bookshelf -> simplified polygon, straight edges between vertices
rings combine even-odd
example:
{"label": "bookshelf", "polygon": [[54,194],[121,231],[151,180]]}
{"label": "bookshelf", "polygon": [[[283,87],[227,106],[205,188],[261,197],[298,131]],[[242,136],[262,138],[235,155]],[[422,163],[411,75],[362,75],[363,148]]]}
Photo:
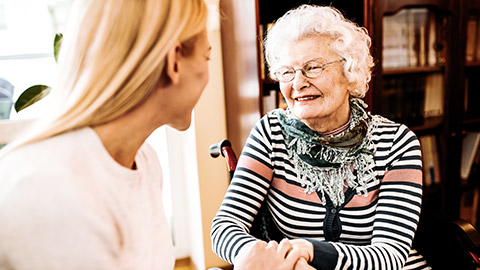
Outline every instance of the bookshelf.
{"label": "bookshelf", "polygon": [[[266,0],[246,1],[226,0],[219,3],[225,17],[222,23],[222,35],[228,136],[234,146],[234,150],[239,154],[252,126],[269,108],[278,106],[278,85],[269,79],[262,59],[261,36],[270,23],[290,9],[305,3],[334,6],[343,12],[346,17],[367,28],[372,38],[372,54],[376,62],[370,87],[365,100],[373,114],[380,114],[405,124],[417,134],[421,141],[428,141],[424,156],[433,156],[435,179],[425,184],[422,212],[457,218],[466,211],[461,206],[467,190],[471,201],[480,201],[479,196],[470,191],[479,187],[474,180],[465,185],[460,176],[463,137],[468,132],[480,132],[480,107],[477,103],[480,98],[480,30],[476,30],[474,36],[471,27],[476,22],[476,29],[480,29],[480,0],[385,0],[329,1],[301,0],[282,1]],[[469,54],[474,54],[467,60],[467,44]],[[474,50],[468,43],[475,43]]]}
{"label": "bookshelf", "polygon": [[[480,1],[476,0],[457,1],[451,0],[398,0],[390,1],[368,0],[368,5],[373,11],[367,27],[373,38],[373,55],[378,61],[372,83],[372,112],[385,115],[410,127],[419,137],[424,158],[430,157],[430,161],[424,160],[424,180],[425,192],[422,211],[455,218],[460,216],[474,223],[477,219],[480,181],[477,180],[480,176],[469,169],[465,173],[464,162],[467,149],[473,150],[468,159],[474,159],[477,148],[474,143],[465,144],[466,138],[480,130],[480,107],[477,103],[480,97],[480,33],[477,29],[480,24]],[[431,181],[430,170],[435,171],[435,177],[440,173],[440,182]],[[402,33],[402,38],[395,37],[392,33]],[[432,163],[432,152],[434,161],[440,168]],[[401,104],[389,102],[389,99]]]}
{"label": "bookshelf", "polygon": [[[463,113],[459,117],[461,125],[460,130],[463,150],[462,153],[462,170],[461,179],[459,185],[461,202],[460,203],[460,217],[469,221],[478,228],[480,228],[478,205],[480,201],[480,175],[479,171],[480,163],[480,153],[478,139],[480,132],[480,106],[478,105],[480,84],[480,1],[476,0],[469,0],[464,2],[461,19],[461,28],[465,38],[460,42],[463,47],[462,55],[459,56],[464,65],[460,71],[460,81],[463,85],[461,93],[462,102],[458,106],[458,111]],[[469,166],[464,167],[465,163]]]}
{"label": "bookshelf", "polygon": [[[430,214],[458,216],[460,193],[458,188],[459,174],[459,166],[458,161],[450,166],[444,166],[455,159],[454,154],[459,161],[459,153],[455,153],[452,142],[458,143],[458,139],[452,138],[456,128],[451,125],[454,121],[450,112],[456,111],[450,102],[453,88],[454,72],[452,59],[454,19],[459,14],[453,9],[454,1],[428,0],[419,1],[401,0],[390,1],[368,0],[368,5],[372,10],[367,27],[372,37],[372,55],[377,61],[371,85],[372,101],[372,113],[383,115],[397,122],[404,123],[418,135],[421,144],[424,172],[424,191],[422,212]],[[458,168],[454,179],[450,177],[455,168]]]}

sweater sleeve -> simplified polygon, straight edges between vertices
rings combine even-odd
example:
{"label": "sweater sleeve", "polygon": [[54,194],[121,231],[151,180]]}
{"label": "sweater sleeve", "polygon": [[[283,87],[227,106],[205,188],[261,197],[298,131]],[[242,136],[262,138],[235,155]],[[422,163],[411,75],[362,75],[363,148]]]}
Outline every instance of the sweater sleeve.
{"label": "sweater sleeve", "polygon": [[380,188],[378,201],[373,224],[373,237],[369,245],[362,246],[336,242],[328,242],[310,239],[314,246],[314,258],[312,264],[316,269],[402,269],[407,259],[418,223],[421,205],[422,185],[421,153],[419,143],[414,133],[402,125],[398,129],[395,135],[382,182]]}
{"label": "sweater sleeve", "polygon": [[222,204],[213,221],[211,231],[211,235],[213,251],[222,259],[231,263],[242,248],[248,243],[257,240],[257,239],[249,234],[252,223],[254,218],[258,212],[262,203],[265,199],[270,185],[273,172],[273,168],[271,158],[271,144],[267,130],[269,130],[267,117],[264,117],[256,124],[252,130],[240,156],[234,176],[223,200]]}

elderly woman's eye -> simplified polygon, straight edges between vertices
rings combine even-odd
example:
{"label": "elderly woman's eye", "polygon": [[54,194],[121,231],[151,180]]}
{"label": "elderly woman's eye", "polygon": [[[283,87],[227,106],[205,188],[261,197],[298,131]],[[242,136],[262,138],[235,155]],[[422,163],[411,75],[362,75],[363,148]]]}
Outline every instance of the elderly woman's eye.
{"label": "elderly woman's eye", "polygon": [[288,68],[283,68],[281,69],[280,69],[276,72],[277,76],[281,76],[282,77],[287,76],[291,76],[294,72],[294,71]]}
{"label": "elderly woman's eye", "polygon": [[315,72],[317,71],[321,71],[323,68],[324,67],[320,64],[314,63],[310,64],[308,64],[304,66],[304,70],[307,71]]}

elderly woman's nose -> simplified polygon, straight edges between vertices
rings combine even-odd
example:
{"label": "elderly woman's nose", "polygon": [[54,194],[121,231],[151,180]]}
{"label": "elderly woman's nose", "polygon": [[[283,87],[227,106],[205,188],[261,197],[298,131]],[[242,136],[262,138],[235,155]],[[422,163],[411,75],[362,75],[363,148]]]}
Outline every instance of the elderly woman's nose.
{"label": "elderly woman's nose", "polygon": [[301,71],[297,70],[294,78],[292,82],[292,86],[296,91],[301,90],[308,86],[308,79]]}

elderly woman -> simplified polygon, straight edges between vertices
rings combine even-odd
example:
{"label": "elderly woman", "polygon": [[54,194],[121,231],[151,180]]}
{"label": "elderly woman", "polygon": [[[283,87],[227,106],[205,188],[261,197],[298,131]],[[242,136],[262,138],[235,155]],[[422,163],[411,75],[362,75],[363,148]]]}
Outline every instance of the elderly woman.
{"label": "elderly woman", "polygon": [[249,229],[262,203],[266,203],[274,222],[284,237],[289,238],[294,250],[301,250],[309,264],[318,269],[418,269],[427,268],[425,261],[411,247],[419,218],[422,190],[421,152],[417,138],[406,126],[392,122],[380,116],[367,114],[362,98],[368,89],[373,61],[369,52],[370,40],[366,30],[345,19],[339,11],[330,7],[304,5],[288,12],[278,20],[268,33],[265,42],[265,53],[272,77],[280,83],[280,89],[288,104],[288,110],[278,109],[268,113],[253,128],[240,158],[236,172],[222,204],[214,220],[211,232],[214,252],[223,259],[235,264],[237,258],[254,243],[260,241],[249,234]]}

